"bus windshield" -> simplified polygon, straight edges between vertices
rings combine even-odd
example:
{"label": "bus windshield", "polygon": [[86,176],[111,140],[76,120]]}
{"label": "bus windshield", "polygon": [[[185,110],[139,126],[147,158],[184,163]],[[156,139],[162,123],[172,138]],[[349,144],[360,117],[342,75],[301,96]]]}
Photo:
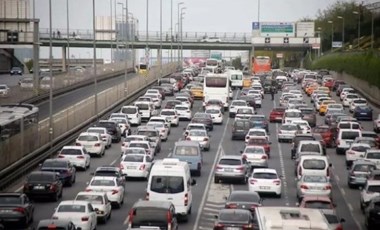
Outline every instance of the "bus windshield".
{"label": "bus windshield", "polygon": [[146,70],[147,69],[147,65],[145,64],[140,64],[139,67],[140,70]]}

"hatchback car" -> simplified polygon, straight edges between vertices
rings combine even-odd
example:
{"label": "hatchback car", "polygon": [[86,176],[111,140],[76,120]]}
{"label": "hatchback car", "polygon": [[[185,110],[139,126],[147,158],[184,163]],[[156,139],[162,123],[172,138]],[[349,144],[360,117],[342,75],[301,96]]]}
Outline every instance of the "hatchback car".
{"label": "hatchback car", "polygon": [[[178,126],[179,124],[179,116],[177,112],[174,108],[175,107],[174,105],[172,109],[162,109],[159,116],[168,119],[173,126]],[[178,103],[181,104],[181,102]]]}
{"label": "hatchback car", "polygon": [[268,166],[268,157],[265,151],[264,147],[260,146],[247,146],[242,152],[241,150],[242,157],[246,159],[249,163],[252,168],[260,168],[258,167],[267,168]]}
{"label": "hatchback car", "polygon": [[239,229],[252,230],[257,229],[253,226],[255,226],[254,219],[250,211],[242,209],[224,209],[220,210],[218,215],[215,216],[216,219],[214,225],[213,230],[235,229]]}
{"label": "hatchback car", "polygon": [[120,113],[126,114],[128,117],[128,121],[129,119],[130,124],[135,125],[140,125],[141,123],[141,116],[139,112],[139,108],[136,106],[123,106],[121,109]]}
{"label": "hatchback car", "polygon": [[86,170],[90,167],[91,159],[90,155],[87,153],[86,149],[82,146],[64,146],[58,153],[58,158],[63,158],[69,160],[70,163],[74,166],[81,169]]}
{"label": "hatchback car", "polygon": [[249,179],[249,185],[248,187],[249,191],[252,191],[265,194],[273,194],[277,196],[277,197],[281,197],[281,195],[282,185],[281,180],[275,169],[259,169],[255,168],[252,173],[251,177]]}
{"label": "hatchback car", "polygon": [[270,157],[270,153],[271,149],[270,145],[272,144],[268,139],[267,137],[257,136],[253,137],[252,137],[246,142],[246,146],[260,146],[264,147],[265,151],[265,152],[268,156],[269,159]]}
{"label": "hatchback car", "polygon": [[297,183],[297,197],[300,202],[305,195],[324,196],[328,196],[332,199],[332,186],[329,180],[326,176],[314,175],[309,175],[305,174],[307,175],[303,175]]}
{"label": "hatchback car", "polygon": [[230,194],[226,199],[225,208],[228,209],[242,209],[247,210],[254,214],[255,210],[255,208],[261,206],[262,204],[262,200],[257,192],[248,191],[240,190],[235,190],[230,193]]}
{"label": "hatchback car", "polygon": [[219,183],[220,180],[224,180],[229,179],[234,181],[238,181],[246,185],[249,174],[251,166],[250,166],[248,161],[240,156],[230,155],[225,155],[220,158],[216,167],[214,174],[214,183]]}
{"label": "hatchback car", "polygon": [[353,117],[359,120],[368,120],[372,121],[373,119],[373,110],[370,106],[366,105],[359,105],[361,106],[356,106],[354,110],[353,111]]}
{"label": "hatchback car", "polygon": [[214,107],[216,106],[210,107],[210,106],[205,109],[205,113],[209,114],[211,115],[213,124],[222,124],[223,122],[223,115],[221,111],[220,107]]}

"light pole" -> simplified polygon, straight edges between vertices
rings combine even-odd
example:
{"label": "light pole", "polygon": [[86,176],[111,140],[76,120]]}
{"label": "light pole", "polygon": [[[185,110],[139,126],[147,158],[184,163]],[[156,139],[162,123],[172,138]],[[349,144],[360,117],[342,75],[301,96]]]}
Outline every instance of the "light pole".
{"label": "light pole", "polygon": [[342,48],[344,48],[345,41],[344,37],[345,39],[345,21],[344,17],[340,16],[337,16],[338,19],[342,19]]}
{"label": "light pole", "polygon": [[173,0],[171,0],[171,13],[170,18],[171,16],[170,26],[171,24],[170,31],[170,59],[172,63],[173,61]]}
{"label": "light pole", "polygon": [[181,10],[181,17],[180,16],[181,20],[180,26],[181,44],[181,53],[180,57],[181,55],[180,64],[181,68],[183,68],[183,21],[184,17],[182,16],[186,13],[184,12],[182,12],[183,10],[187,9],[186,7],[182,7]]}
{"label": "light pole", "polygon": [[[149,0],[146,0],[146,45],[145,54],[146,64],[145,62],[147,70],[150,68],[148,68],[149,64],[149,50],[148,46],[149,34],[148,30],[149,28]],[[148,74],[148,71],[147,72]]]}
{"label": "light pole", "polygon": [[121,10],[122,14],[121,21],[119,28],[120,28],[121,39],[120,39],[122,42],[126,40],[123,39],[125,39],[125,35],[124,32],[125,34],[123,23],[124,25],[124,3],[122,3],[118,2],[117,4],[121,6]]}
{"label": "light pole", "polygon": [[333,49],[334,34],[334,32],[333,21],[329,20],[328,23],[331,24],[331,49]]}
{"label": "light pole", "polygon": [[125,61],[125,82],[124,87],[125,87],[124,91],[126,98],[127,96],[127,86],[128,68],[128,50],[129,46],[128,41],[129,38],[128,37],[129,19],[128,14],[128,0],[125,0],[126,9],[125,7],[126,13],[126,22],[125,35],[126,33],[125,42],[125,48],[126,52]]}
{"label": "light pole", "polygon": [[68,72],[70,69],[70,50],[69,33],[69,0],[66,0],[66,7],[67,13],[66,11],[67,17],[67,67],[66,71]]}
{"label": "light pole", "polygon": [[52,44],[52,7],[51,0],[49,0],[49,72],[50,78],[49,97],[49,130],[50,144],[50,148],[52,148],[53,140],[53,91],[53,74],[52,67],[53,69],[52,61],[53,63]]}
{"label": "light pole", "polygon": [[375,12],[371,11],[371,49],[373,49],[374,43],[374,13]]}
{"label": "light pole", "polygon": [[98,97],[97,93],[98,89],[97,82],[97,71],[96,52],[96,27],[95,8],[95,0],[93,0],[92,5],[93,26],[93,64],[94,72],[93,70],[94,76],[94,88],[95,108],[95,112],[97,120],[98,120]]}
{"label": "light pole", "polygon": [[260,0],[258,0],[258,22],[260,22]]}
{"label": "light pole", "polygon": [[180,64],[180,45],[179,41],[180,25],[180,6],[184,4],[184,2],[181,2],[177,3],[177,9],[178,19],[177,17],[178,21],[178,31],[176,35],[177,45],[178,53],[177,51],[178,55],[178,64]]}
{"label": "light pole", "polygon": [[111,29],[110,38],[111,54],[111,63],[113,63],[113,38],[112,40],[113,31],[112,33],[113,27],[113,18],[112,7],[113,9],[112,4],[113,6],[112,1],[114,0],[110,0],[110,31]]}
{"label": "light pole", "polygon": [[[322,35],[321,31],[322,33],[322,28],[320,27],[316,28],[318,29],[317,33],[318,31],[318,36],[320,39],[321,43],[322,43]],[[322,44],[321,44],[320,45],[320,46],[318,50],[318,57],[322,56],[321,55]]]}
{"label": "light pole", "polygon": [[352,13],[356,15],[358,15],[358,42],[357,40],[358,44],[358,48],[359,50],[360,40],[360,24],[361,26],[360,12],[358,11],[353,11]]}
{"label": "light pole", "polygon": [[160,80],[162,77],[162,0],[160,0],[160,58],[159,56],[160,60],[160,67],[159,65],[160,71]]}

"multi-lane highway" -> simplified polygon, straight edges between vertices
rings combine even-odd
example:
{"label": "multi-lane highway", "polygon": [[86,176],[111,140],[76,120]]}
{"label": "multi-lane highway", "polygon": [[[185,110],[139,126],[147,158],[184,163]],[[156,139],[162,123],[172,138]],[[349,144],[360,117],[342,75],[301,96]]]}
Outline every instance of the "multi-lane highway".
{"label": "multi-lane highway", "polygon": [[[233,190],[247,190],[249,185],[233,184],[214,184],[213,173],[217,159],[222,155],[239,155],[244,146],[244,141],[231,141],[232,118],[228,118],[228,111],[224,115],[223,125],[214,126],[214,130],[211,133],[211,148],[209,152],[204,152],[204,164],[201,177],[196,178],[197,183],[193,192],[193,211],[187,223],[181,223],[179,229],[191,230],[202,229],[213,229],[214,217],[223,206],[225,197]],[[327,154],[332,165],[333,173],[332,180],[334,201],[337,205],[337,214],[347,220],[344,224],[345,229],[364,229],[364,219],[359,207],[359,189],[349,189],[347,185],[347,172],[343,156],[335,154],[335,149],[328,149]],[[269,168],[275,168],[282,177],[283,189],[281,198],[264,197],[264,206],[296,206],[296,183],[294,173],[294,162],[290,157],[290,143],[278,143],[276,139],[276,131],[279,124],[271,123],[269,128],[271,141],[271,157],[269,161]],[[97,229],[111,229],[115,230],[126,229],[126,222],[129,210],[135,201],[145,198],[146,181],[128,180],[126,187],[126,197],[124,205],[119,209],[113,210],[111,220],[105,224],[99,224]],[[92,158],[91,167],[87,172],[77,172],[76,183],[71,187],[65,187],[63,193],[63,200],[73,199],[79,191],[83,191],[91,177],[90,173],[98,166],[109,165],[118,165],[120,158],[120,144],[114,144],[107,151],[104,158]],[[182,120],[177,128],[173,126],[167,142],[163,142],[161,153],[157,154],[158,159],[166,157],[176,142],[182,137],[183,130],[189,122]],[[46,202],[36,201],[35,223],[42,219],[50,218],[58,202]],[[264,114],[268,116],[271,110],[278,102],[279,93],[273,102],[267,94],[264,100],[262,108],[258,110],[258,114]],[[202,111],[201,101],[195,101],[193,112]],[[372,123],[362,121],[362,126],[367,130],[372,130]],[[21,190],[22,180],[10,190]],[[318,114],[318,124],[322,123],[322,119]],[[235,99],[240,91],[235,91]],[[379,110],[375,108],[375,114],[378,114]]]}

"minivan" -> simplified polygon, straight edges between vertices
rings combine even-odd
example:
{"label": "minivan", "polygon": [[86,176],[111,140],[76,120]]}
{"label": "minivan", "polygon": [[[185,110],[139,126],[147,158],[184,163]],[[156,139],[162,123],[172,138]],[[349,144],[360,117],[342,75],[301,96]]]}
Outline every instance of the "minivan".
{"label": "minivan", "polygon": [[297,152],[297,153],[304,152],[315,152],[317,156],[318,155],[324,155],[323,147],[322,146],[320,142],[321,141],[313,140],[302,140],[298,143]]}
{"label": "minivan", "polygon": [[196,141],[178,141],[177,143],[176,141],[174,148],[172,152],[169,156],[173,158],[179,159],[180,161],[184,161],[188,163],[191,171],[192,172],[198,176],[201,176],[201,172],[203,159],[202,152],[198,142]]}
{"label": "minivan", "polygon": [[305,156],[301,156],[299,163],[297,167],[297,172],[296,172],[298,180],[302,177],[301,176],[305,174],[310,175],[316,175],[325,176],[330,179],[330,170],[331,164],[328,163],[328,160],[326,156],[308,155],[303,155]]}
{"label": "minivan", "polygon": [[336,150],[336,154],[345,154],[346,151],[354,141],[356,137],[361,137],[361,130],[359,129],[339,129],[338,134],[336,140],[336,146],[337,146]]}
{"label": "minivan", "polygon": [[173,204],[175,208],[175,214],[181,217],[185,220],[187,220],[190,213],[191,215],[193,197],[192,190],[192,186],[196,184],[195,180],[191,178],[190,169],[188,163],[179,160],[174,158],[165,158],[162,160],[157,160],[152,167],[149,177],[146,191],[147,191],[146,195],[145,200],[150,201],[157,201],[170,200]]}
{"label": "minivan", "polygon": [[234,121],[232,128],[232,140],[238,139],[240,140],[244,140],[248,132],[252,125],[251,121],[247,119],[238,119]]}

